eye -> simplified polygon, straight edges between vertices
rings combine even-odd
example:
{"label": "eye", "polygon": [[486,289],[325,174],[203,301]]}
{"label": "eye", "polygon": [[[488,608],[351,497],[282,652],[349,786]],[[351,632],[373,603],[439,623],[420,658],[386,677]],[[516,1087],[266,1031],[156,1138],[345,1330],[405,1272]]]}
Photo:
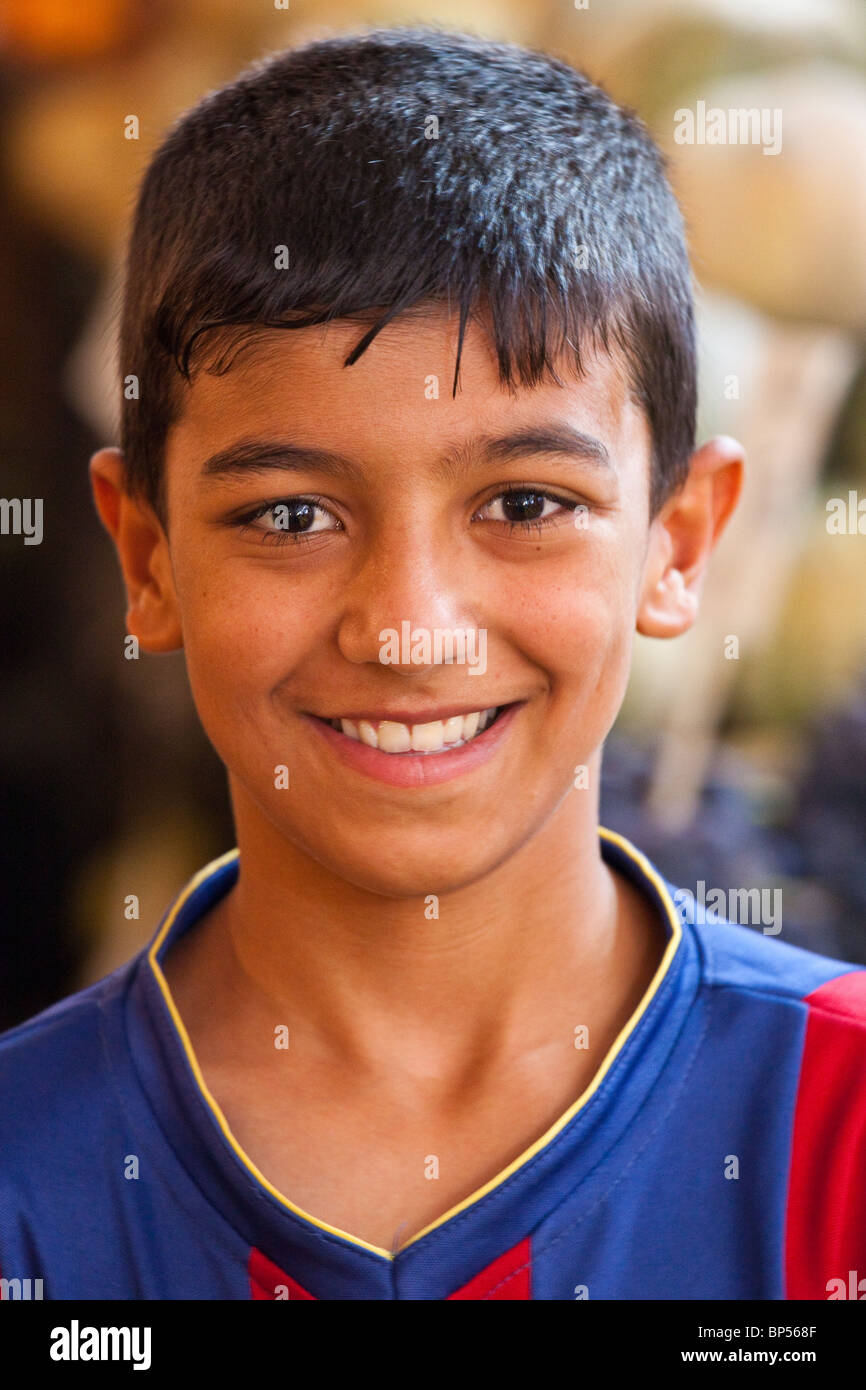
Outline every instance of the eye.
{"label": "eye", "polygon": [[254,533],[259,540],[266,544],[287,544],[303,542],[307,537],[326,531],[342,529],[342,525],[317,496],[284,498],[266,503],[237,519],[242,533]]}
{"label": "eye", "polygon": [[511,529],[539,529],[547,525],[556,523],[564,513],[573,512],[580,504],[576,501],[527,485],[520,485],[504,491],[492,498],[476,512],[475,517],[493,521],[507,526]]}

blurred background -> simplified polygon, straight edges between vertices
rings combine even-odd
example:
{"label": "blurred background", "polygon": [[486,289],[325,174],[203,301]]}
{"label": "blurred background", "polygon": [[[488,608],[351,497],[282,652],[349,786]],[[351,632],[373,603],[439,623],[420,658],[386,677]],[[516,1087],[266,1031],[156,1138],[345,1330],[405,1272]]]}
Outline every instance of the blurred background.
{"label": "blurred background", "polygon": [[[423,20],[546,49],[572,62],[641,114],[666,152],[687,225],[699,294],[701,349],[700,436],[728,432],[744,442],[751,466],[742,506],[716,557],[697,629],[675,643],[637,642],[634,676],[622,715],[606,746],[601,822],[635,840],[671,880],[686,888],[783,888],[783,939],[866,964],[866,9],[861,0],[508,0],[441,0],[436,4],[332,0],[0,0],[0,488],[4,497],[44,498],[44,540],[37,546],[0,534],[2,655],[0,750],[3,764],[0,1030],[120,964],[150,937],[170,900],[199,866],[234,844],[222,769],[197,724],[179,655],[124,660],[124,601],[115,559],[89,499],[87,461],[94,448],[117,441],[114,339],[120,259],[137,184],[149,155],[177,114],[266,52],[350,28]],[[781,150],[765,154],[763,144],[677,144],[678,110],[781,110]],[[827,527],[835,498],[843,502],[847,529]],[[125,138],[129,115],[138,117],[138,139]]]}

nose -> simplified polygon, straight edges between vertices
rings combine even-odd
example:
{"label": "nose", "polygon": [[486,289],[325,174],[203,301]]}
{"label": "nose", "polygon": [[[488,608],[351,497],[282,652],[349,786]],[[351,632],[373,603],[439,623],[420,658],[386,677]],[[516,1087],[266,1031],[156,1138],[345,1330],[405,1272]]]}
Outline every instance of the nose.
{"label": "nose", "polygon": [[405,514],[380,528],[345,590],[337,641],[342,655],[355,664],[370,662],[389,665],[405,675],[445,663],[450,643],[430,640],[435,633],[475,633],[474,605],[467,598],[467,559],[419,517],[407,521]]}

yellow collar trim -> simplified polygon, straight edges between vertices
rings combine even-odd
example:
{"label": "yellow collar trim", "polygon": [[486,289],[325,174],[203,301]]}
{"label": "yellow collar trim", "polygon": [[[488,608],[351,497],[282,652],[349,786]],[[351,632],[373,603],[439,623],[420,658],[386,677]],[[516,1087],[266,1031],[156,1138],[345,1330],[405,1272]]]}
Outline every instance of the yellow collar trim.
{"label": "yellow collar trim", "polygon": [[[598,826],[599,835],[621,848],[655,887],[666,909],[672,930],[667,946],[654,976],[637,1008],[616,1038],[587,1088],[544,1134],[490,1180],[425,1227],[400,1248],[400,1253],[477,1202],[500,1185],[551,1142],[587,1103],[596,1091],[652,1001],[669,969],[682,937],[680,919],[662,878],[642,853],[621,835]],[[175,902],[148,951],[148,960],[202,1096],[210,1108],[226,1140],[242,1163],[258,1182],[285,1207],[308,1223],[392,1262],[395,1253],[362,1240],[311,1215],[293,1203],[270,1183],[236,1141],[218,1104],[208,1089],[186,1030],[156,957],[186,901],[206,879],[240,855],[237,847],[209,863],[194,876]]]}

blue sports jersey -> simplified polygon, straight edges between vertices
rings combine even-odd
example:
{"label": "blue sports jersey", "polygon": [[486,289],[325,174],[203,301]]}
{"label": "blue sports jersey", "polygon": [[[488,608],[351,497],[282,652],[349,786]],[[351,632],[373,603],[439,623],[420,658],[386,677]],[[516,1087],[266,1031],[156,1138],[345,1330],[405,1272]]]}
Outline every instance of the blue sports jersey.
{"label": "blue sports jersey", "polygon": [[644,893],[666,925],[667,947],[649,988],[589,1085],[561,1117],[513,1162],[393,1254],[327,1225],[276,1190],[241,1149],[206,1086],[159,965],[168,950],[237,879],[237,850],[201,870],[173,904],[149,945],[117,971],[0,1037],[0,1271],[6,1296],[20,1296],[18,1281],[41,1281],[42,1297],[56,1299],[761,1299],[866,1297],[866,972],[702,913],[621,836],[601,830],[603,859]]}

